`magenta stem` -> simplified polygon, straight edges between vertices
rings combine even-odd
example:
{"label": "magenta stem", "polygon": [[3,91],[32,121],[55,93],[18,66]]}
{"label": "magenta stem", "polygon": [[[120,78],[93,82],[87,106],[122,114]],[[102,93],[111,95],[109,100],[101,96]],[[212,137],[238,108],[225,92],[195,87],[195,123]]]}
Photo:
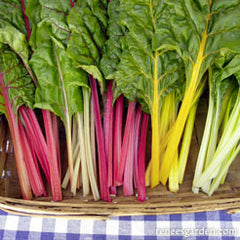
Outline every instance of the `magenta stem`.
{"label": "magenta stem", "polygon": [[44,119],[44,123],[46,131],[46,136],[48,148],[48,154],[50,170],[51,187],[53,198],[54,201],[58,201],[62,200],[61,185],[59,171],[58,162],[57,158],[55,141],[52,129],[53,129],[51,115],[49,111],[43,110],[44,114],[43,115]]}
{"label": "magenta stem", "polygon": [[52,120],[53,132],[55,144],[57,160],[58,164],[58,170],[60,179],[61,181],[61,165],[60,148],[59,136],[58,125],[58,120],[56,115],[52,113],[51,112]]}
{"label": "magenta stem", "polygon": [[90,77],[90,83],[92,92],[92,96],[94,104],[94,111],[95,121],[96,131],[98,150],[98,154],[99,170],[100,186],[101,198],[106,201],[110,201],[109,190],[107,182],[108,177],[107,176],[107,162],[105,150],[104,137],[101,120],[99,102],[98,97],[97,88],[95,80],[91,75]]}
{"label": "magenta stem", "polygon": [[47,180],[50,185],[50,179],[49,166],[47,152],[47,146],[46,141],[43,135],[37,119],[33,110],[24,106],[19,107],[19,111],[21,115],[25,125],[25,127],[29,136],[40,164],[42,168]]}
{"label": "magenta stem", "polygon": [[24,128],[22,125],[21,121],[19,120],[18,122],[22,148],[23,150],[24,158],[27,169],[30,182],[34,195],[38,197],[39,196],[45,195],[46,197],[46,192],[43,183],[40,173],[37,163],[36,157],[34,153],[33,153],[28,141],[25,129]]}
{"label": "magenta stem", "polygon": [[146,145],[146,141],[148,125],[149,115],[145,113],[143,113],[143,116],[141,129],[139,146],[138,159],[138,201],[142,201],[141,202],[146,200],[145,178],[145,161]]}
{"label": "magenta stem", "polygon": [[76,1],[74,1],[70,0],[71,7],[74,7]]}
{"label": "magenta stem", "polygon": [[113,115],[114,111],[113,104],[113,96],[112,81],[109,81],[109,83],[107,89],[106,101],[104,111],[104,128],[105,146],[107,160],[108,172],[108,185],[109,189],[112,185],[113,187]]}
{"label": "magenta stem", "polygon": [[139,138],[140,126],[142,114],[141,106],[139,103],[138,108],[136,114],[135,126],[134,137],[134,185],[136,189],[138,185],[138,158],[139,142]]}
{"label": "magenta stem", "polygon": [[122,94],[116,101],[114,121],[114,147],[113,145],[114,151],[114,162],[113,166],[114,170],[114,186],[117,186],[117,174],[118,168],[120,161],[121,156],[122,140],[122,129],[123,111],[123,101],[124,99]]}
{"label": "magenta stem", "polygon": [[133,102],[129,101],[127,116],[124,133],[123,142],[121,151],[121,155],[118,170],[115,184],[118,186],[121,186],[123,182],[123,177],[125,166],[127,155],[129,143],[129,141],[131,130],[131,123],[134,116],[136,101]]}
{"label": "magenta stem", "polygon": [[25,9],[25,1],[23,0],[21,0],[21,4],[23,16],[24,17],[25,25],[27,33],[27,38],[28,42],[31,36],[31,33],[29,21],[28,17],[26,16]]}
{"label": "magenta stem", "polygon": [[14,149],[16,164],[18,174],[19,182],[21,188],[22,194],[24,199],[28,199],[28,200],[32,198],[32,193],[26,166],[23,157],[23,153],[22,148],[20,142],[20,136],[19,132],[17,116],[14,113],[13,108],[10,102],[7,90],[5,86],[3,74],[0,71],[0,85],[2,92],[3,93],[1,93],[5,103],[7,120],[8,120],[10,130],[12,138]]}
{"label": "magenta stem", "polygon": [[134,155],[134,144],[135,126],[135,117],[133,117],[132,120],[130,127],[130,132],[128,148],[127,155],[124,172],[124,179],[123,190],[124,196],[129,196],[133,195],[133,173]]}
{"label": "magenta stem", "polygon": [[104,108],[104,126],[103,131],[104,129],[104,136],[105,144],[106,156],[108,160],[109,146],[110,148],[109,143],[110,143],[109,140],[111,136],[110,127],[111,129],[111,121],[112,103],[113,94],[112,89],[112,81],[109,81],[109,83],[107,89],[106,100]]}

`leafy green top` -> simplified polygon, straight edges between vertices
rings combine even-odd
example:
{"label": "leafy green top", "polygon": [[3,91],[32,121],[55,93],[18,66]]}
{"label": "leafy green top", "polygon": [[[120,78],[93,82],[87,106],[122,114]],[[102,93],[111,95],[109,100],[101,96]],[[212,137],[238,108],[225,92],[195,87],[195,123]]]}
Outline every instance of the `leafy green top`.
{"label": "leafy green top", "polygon": [[194,72],[194,68],[199,63],[199,68],[198,81],[200,81],[203,75],[218,55],[225,55],[228,51],[239,52],[240,50],[239,46],[240,42],[240,21],[239,17],[240,9],[240,1],[238,0],[231,1],[217,0],[204,0],[200,1],[188,0],[182,0],[178,1],[172,0],[164,1],[164,6],[157,24],[161,26],[156,32],[153,39],[153,48],[162,51],[176,50],[179,55],[183,60],[185,64],[187,82],[189,82]]}
{"label": "leafy green top", "polygon": [[[107,55],[103,61],[106,59],[116,59],[111,66],[110,72],[107,68],[105,72],[108,77],[112,77],[117,81],[117,86],[126,97],[131,100],[138,99],[142,104],[144,110],[151,113],[153,106],[153,101],[159,101],[160,105],[163,97],[171,91],[179,89],[179,93],[181,90],[176,86],[183,86],[176,81],[184,79],[181,60],[176,53],[172,52],[165,54],[164,52],[156,50],[152,50],[152,38],[160,26],[157,24],[162,12],[162,1],[139,0],[131,1],[122,0],[120,6],[120,10],[119,23],[117,17],[114,17],[114,7],[118,8],[117,2],[111,1],[112,9],[110,9],[110,18],[112,15],[112,25],[109,25],[110,30],[115,25],[119,26],[117,30],[110,35],[110,39],[106,47],[108,50]],[[119,39],[117,45],[114,41],[114,39]],[[125,36],[122,36],[123,29],[125,32]],[[120,61],[117,66],[118,60],[120,54]],[[120,32],[120,36],[118,35],[118,31]]]}
{"label": "leafy green top", "polygon": [[[20,58],[6,45],[2,45],[0,49],[0,71],[4,81],[4,86],[7,92],[9,100],[13,108],[14,113],[17,115],[18,108],[22,105],[26,104],[29,107],[33,108],[34,93],[35,89],[32,81],[27,71]],[[3,90],[0,86],[0,112],[6,114],[6,105],[5,101],[3,97]]]}

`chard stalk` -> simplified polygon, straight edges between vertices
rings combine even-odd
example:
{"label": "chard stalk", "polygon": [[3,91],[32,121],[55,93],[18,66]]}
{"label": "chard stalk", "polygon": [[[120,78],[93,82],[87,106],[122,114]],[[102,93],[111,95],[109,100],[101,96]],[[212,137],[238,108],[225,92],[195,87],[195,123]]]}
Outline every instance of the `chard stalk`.
{"label": "chard stalk", "polygon": [[210,92],[209,95],[209,103],[207,116],[205,126],[202,140],[198,156],[197,161],[197,162],[194,174],[192,190],[194,193],[198,193],[199,192],[199,188],[196,185],[196,183],[200,176],[204,168],[204,163],[208,146],[212,123],[213,119],[214,109],[214,103]]}
{"label": "chard stalk", "polygon": [[232,151],[235,147],[240,137],[240,127],[238,127],[235,132],[234,132],[230,138],[228,138],[228,143],[219,149],[219,145],[212,161],[202,174],[200,178],[198,180],[196,184],[197,187],[200,187],[204,185],[207,181],[212,179],[217,176],[218,173],[220,169],[220,167],[223,163],[223,162],[226,158]]}
{"label": "chard stalk", "polygon": [[[56,61],[60,79],[62,86],[62,90],[64,98],[65,108],[65,116],[64,125],[66,133],[67,150],[68,156],[68,165],[70,182],[70,186],[72,186],[73,170],[73,163],[72,146],[72,142],[71,131],[72,127],[71,120],[69,113],[69,110],[67,96],[65,87],[64,82],[62,71],[56,50],[54,48],[54,53]],[[50,130],[52,130],[51,128]]]}
{"label": "chard stalk", "polygon": [[116,181],[117,186],[118,186],[122,185],[123,181],[123,176],[126,162],[128,150],[129,145],[129,141],[131,130],[131,124],[132,120],[134,117],[135,108],[136,104],[136,101],[133,102],[129,101],[127,116],[125,127],[123,140],[121,152],[121,156],[120,160],[117,174]]}
{"label": "chard stalk", "polygon": [[238,145],[238,146],[230,155],[226,162],[222,165],[221,170],[221,171],[215,179],[213,180],[208,192],[208,195],[210,196],[215,192],[213,191],[217,190],[220,184],[223,184],[223,178],[224,180],[226,176],[230,166],[232,163],[236,158],[240,151],[240,145]]}
{"label": "chard stalk", "polygon": [[107,88],[107,92],[105,105],[104,112],[104,132],[105,148],[107,161],[108,171],[108,186],[109,188],[113,186],[113,113],[114,109],[112,105],[113,103],[113,86],[112,81],[109,81],[108,87]]}
{"label": "chard stalk", "polygon": [[172,192],[177,192],[179,190],[178,177],[178,167],[179,163],[178,158],[178,154],[177,152],[174,158],[174,160],[169,176],[169,190]]}
{"label": "chard stalk", "polygon": [[34,150],[37,156],[44,173],[47,180],[50,185],[51,183],[50,176],[50,172],[49,168],[50,168],[49,164],[48,155],[47,157],[48,149],[47,144],[39,125],[38,121],[34,112],[30,109],[23,106],[22,105],[19,109],[22,119],[22,121],[27,131],[29,137],[34,148]]}
{"label": "chard stalk", "polygon": [[42,196],[42,195],[46,196],[46,193],[38,166],[35,154],[34,153],[32,150],[33,150],[30,145],[31,143],[27,137],[26,131],[25,130],[20,120],[18,120],[19,130],[21,141],[19,144],[23,145],[22,146],[24,157],[25,162],[28,173],[29,178],[32,190],[35,196]]}
{"label": "chard stalk", "polygon": [[[174,161],[170,172],[169,179],[169,190],[173,192],[177,192],[179,189],[179,178],[178,174],[179,168],[179,157],[178,152],[177,152],[174,158]],[[177,110],[178,102],[176,102],[175,97],[175,93],[171,93],[170,95],[169,110],[169,121],[168,119],[169,124],[168,128],[170,129],[174,124],[175,120],[176,122]]]}
{"label": "chard stalk", "polygon": [[[48,153],[50,170],[51,188],[54,202],[55,201],[61,201],[62,199],[61,187],[60,180],[60,175],[58,171],[59,169],[57,158],[57,154],[55,141],[52,129],[53,129],[51,115],[49,111],[42,116],[45,118],[44,121],[46,132],[46,136],[48,148]],[[45,111],[44,109],[43,112]]]}
{"label": "chard stalk", "polygon": [[[75,169],[73,174],[74,174],[73,178],[75,179],[75,188],[77,184],[76,183],[78,176],[78,172],[75,170],[78,169],[77,164],[76,166],[76,162],[79,158],[80,159],[80,144],[78,140],[78,136],[77,134],[78,130],[77,121],[74,116],[72,119],[72,149],[73,163],[74,169]],[[65,174],[62,184],[62,188],[66,189],[68,185],[70,179],[69,172],[69,168],[68,168]],[[73,190],[74,188],[72,185],[71,190],[74,194],[76,194],[76,190]],[[80,162],[80,160],[78,161]]]}
{"label": "chard stalk", "polygon": [[[207,182],[216,177],[221,173],[221,168],[224,164],[224,163],[234,151],[240,137],[240,132],[239,134],[240,129],[238,120],[240,115],[239,111],[240,107],[240,91],[238,91],[238,96],[233,109],[230,115],[227,123],[225,127],[217,148],[215,152],[212,160],[206,168],[200,177],[197,179],[196,184],[199,187],[203,187]],[[209,192],[209,189],[205,189]],[[222,177],[224,176],[223,174]]]}
{"label": "chard stalk", "polygon": [[97,88],[95,80],[91,75],[90,77],[90,83],[92,91],[92,96],[94,103],[94,110],[95,120],[96,132],[98,148],[98,153],[99,169],[100,189],[101,194],[101,198],[106,201],[110,201],[109,192],[107,181],[108,177],[107,168],[107,162],[105,148],[104,141],[104,137],[101,120],[99,102],[97,92]]}
{"label": "chard stalk", "polygon": [[95,179],[97,179],[97,168],[96,151],[96,142],[95,131],[95,127],[94,110],[94,105],[93,98],[91,98],[90,109],[90,141],[92,158],[94,173]]}
{"label": "chard stalk", "polygon": [[122,139],[122,128],[123,110],[123,95],[121,95],[116,101],[115,113],[114,132],[114,186],[117,186],[117,173],[121,157]]}
{"label": "chard stalk", "polygon": [[133,116],[130,127],[130,133],[128,147],[127,155],[125,165],[124,173],[124,177],[123,190],[124,196],[129,196],[133,195],[133,173],[134,155],[134,141],[135,123],[135,116]]}
{"label": "chard stalk", "polygon": [[[94,159],[92,155],[91,145],[90,132],[89,123],[90,125],[90,111],[89,113],[90,107],[90,96],[89,89],[87,89],[83,88],[84,111],[84,135],[86,151],[87,165],[90,182],[91,187],[94,199],[94,200],[98,200],[100,199],[95,172],[95,166]],[[94,112],[95,110],[95,104],[94,106]]]}
{"label": "chard stalk", "polygon": [[[220,115],[221,111],[220,110],[220,106],[221,102],[219,94],[219,88],[217,92],[217,97],[215,105],[215,112],[212,121],[211,131],[210,133],[208,145],[205,162],[204,163],[204,169],[206,169],[212,160],[214,156],[216,149],[218,137],[218,132],[220,124]],[[211,182],[211,180],[209,180],[202,186],[202,190],[207,193],[209,190]]]}
{"label": "chard stalk", "polygon": [[2,96],[5,102],[7,119],[9,123],[10,132],[11,132],[14,149],[16,164],[19,180],[20,185],[22,193],[24,199],[26,199],[31,200],[32,196],[31,188],[27,171],[26,165],[23,158],[23,153],[20,142],[21,142],[19,131],[18,124],[17,116],[14,113],[14,111],[9,99],[8,93],[4,83],[4,74],[0,72],[0,86],[2,90]]}
{"label": "chard stalk", "polygon": [[76,192],[76,191],[78,179],[78,175],[80,167],[80,161],[81,163],[81,172],[83,188],[83,195],[85,196],[89,194],[90,192],[89,183],[88,172],[86,155],[84,137],[84,127],[83,118],[82,114],[78,113],[77,112],[76,118],[77,116],[78,129],[77,133],[78,137],[78,140],[80,144],[80,155],[77,159],[75,164],[74,171],[73,185],[71,189],[71,190],[75,196]]}
{"label": "chard stalk", "polygon": [[211,130],[213,116],[214,110],[214,104],[210,97],[210,99],[208,109],[207,117],[203,134],[203,136],[199,152],[198,154],[197,163],[194,174],[192,190],[194,193],[198,193],[199,191],[199,187],[196,186],[196,183],[201,175],[204,168],[204,161],[205,161],[208,144],[210,134]]}
{"label": "chard stalk", "polygon": [[174,158],[175,155],[178,150],[178,148],[187,119],[194,100],[195,95],[200,81],[200,76],[199,76],[202,64],[204,60],[204,52],[206,44],[206,41],[208,37],[207,30],[208,32],[208,27],[211,16],[209,13],[206,20],[206,27],[204,32],[202,36],[201,42],[199,48],[198,55],[196,61],[193,65],[191,77],[187,86],[179,113],[176,122],[175,121],[173,132],[169,141],[160,171],[160,181],[165,185],[167,181]]}
{"label": "chard stalk", "polygon": [[143,113],[142,124],[140,134],[140,138],[138,156],[138,201],[145,201],[146,199],[145,178],[144,174],[145,172],[145,161],[146,143],[147,131],[148,127],[148,123],[149,115],[145,113]]}
{"label": "chard stalk", "polygon": [[56,115],[52,113],[51,116],[52,114],[52,118],[53,132],[54,138],[56,149],[56,153],[57,157],[58,167],[59,177],[60,177],[59,181],[61,181],[61,165],[60,148],[59,135],[58,126],[58,122],[57,117]]}
{"label": "chard stalk", "polygon": [[134,148],[134,181],[134,185],[136,189],[138,185],[138,177],[139,179],[138,172],[138,151],[139,147],[140,129],[142,114],[142,112],[141,105],[138,105],[137,111],[136,114],[135,124],[134,135],[134,142],[133,140]]}
{"label": "chard stalk", "polygon": [[[160,147],[163,143],[163,140],[167,133],[170,127],[171,115],[173,105],[175,109],[175,99],[174,94],[173,92],[169,94],[164,98],[163,103],[160,114],[160,124],[159,128],[160,142]],[[162,161],[164,156],[164,149],[162,149],[162,152],[160,149],[160,157],[159,162],[160,160],[160,169],[161,168]],[[175,110],[174,108],[174,112],[175,114]],[[159,172],[160,170],[159,168]]]}
{"label": "chard stalk", "polygon": [[21,0],[22,13],[23,13],[24,20],[27,33],[27,38],[28,42],[31,36],[31,33],[29,21],[28,17],[26,16],[25,9],[25,0]]}
{"label": "chard stalk", "polygon": [[160,130],[159,113],[160,108],[159,105],[159,92],[158,67],[158,53],[155,53],[154,62],[154,75],[153,90],[153,94],[152,115],[152,145],[151,170],[151,187],[156,187],[159,183],[159,172],[160,166],[159,162],[160,152],[160,137],[159,128]]}

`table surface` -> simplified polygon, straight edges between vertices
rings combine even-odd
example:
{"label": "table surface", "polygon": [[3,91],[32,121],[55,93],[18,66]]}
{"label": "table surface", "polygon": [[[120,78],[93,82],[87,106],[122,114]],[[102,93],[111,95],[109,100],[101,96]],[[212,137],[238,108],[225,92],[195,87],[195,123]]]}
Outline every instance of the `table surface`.
{"label": "table surface", "polygon": [[240,239],[240,214],[229,214],[224,211],[215,211],[196,213],[179,214],[151,216],[112,217],[108,220],[82,219],[52,218],[23,216],[11,214],[0,210],[0,239],[8,240],[17,239],[58,239],[56,240],[67,239],[71,240],[80,239],[107,239],[111,240],[120,239],[126,240],[131,239],[138,239],[136,240],[147,239],[151,240],[158,239],[170,240],[179,239],[208,239],[212,240],[221,239]]}

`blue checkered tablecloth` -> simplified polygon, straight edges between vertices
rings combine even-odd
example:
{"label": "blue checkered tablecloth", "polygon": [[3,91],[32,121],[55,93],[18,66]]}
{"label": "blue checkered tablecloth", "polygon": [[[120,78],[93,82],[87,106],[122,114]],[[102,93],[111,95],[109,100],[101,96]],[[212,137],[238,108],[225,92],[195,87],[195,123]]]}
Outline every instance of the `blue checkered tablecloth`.
{"label": "blue checkered tablecloth", "polygon": [[240,239],[240,214],[228,214],[224,211],[217,211],[186,214],[175,214],[169,215],[147,216],[112,217],[107,220],[84,219],[51,218],[22,216],[10,214],[0,210],[0,239],[8,240],[17,239],[21,239],[25,240],[30,239],[54,239],[58,240],[65,239],[73,240],[78,239],[82,239],[86,240],[90,239],[129,240],[127,239],[148,240],[161,239],[168,240],[192,239],[203,240],[207,239],[211,240],[222,239]]}

